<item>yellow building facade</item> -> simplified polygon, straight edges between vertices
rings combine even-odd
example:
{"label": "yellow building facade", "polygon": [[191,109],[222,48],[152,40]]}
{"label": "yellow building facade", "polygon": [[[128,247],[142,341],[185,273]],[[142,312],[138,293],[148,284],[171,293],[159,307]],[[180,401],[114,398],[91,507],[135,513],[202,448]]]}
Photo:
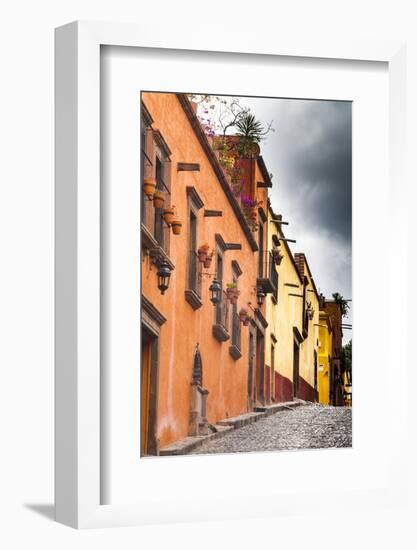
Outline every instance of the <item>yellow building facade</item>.
{"label": "yellow building facade", "polygon": [[319,355],[318,378],[318,399],[319,403],[329,405],[330,403],[330,394],[332,350],[332,326],[329,314],[324,311],[320,311],[319,318]]}
{"label": "yellow building facade", "polygon": [[268,212],[268,244],[269,250],[280,257],[279,263],[276,267],[278,272],[278,287],[276,295],[268,295],[266,301],[266,317],[268,324],[266,335],[265,364],[270,370],[272,400],[278,402],[289,401],[296,397],[315,402],[317,382],[317,363],[319,306],[317,294],[312,276],[304,255],[298,255],[298,261],[292,253],[287,242],[282,227],[282,220],[269,205]]}
{"label": "yellow building facade", "polygon": [[306,256],[302,253],[296,253],[294,256],[299,272],[303,279],[302,317],[303,321],[302,328],[302,334],[303,340],[300,346],[299,394],[298,396],[309,401],[316,401],[318,386],[318,373],[319,315],[319,297],[312,274]]}

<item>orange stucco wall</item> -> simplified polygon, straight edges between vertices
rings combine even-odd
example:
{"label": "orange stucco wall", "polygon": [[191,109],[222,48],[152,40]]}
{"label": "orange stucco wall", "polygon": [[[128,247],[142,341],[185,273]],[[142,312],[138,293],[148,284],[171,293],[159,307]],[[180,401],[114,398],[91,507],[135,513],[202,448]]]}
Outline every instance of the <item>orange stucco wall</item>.
{"label": "orange stucco wall", "polygon": [[[242,244],[242,250],[225,250],[224,255],[224,285],[232,280],[232,260],[236,260],[244,271],[238,280],[238,287],[241,293],[238,303],[238,310],[249,302],[256,303],[255,289],[257,270],[257,252],[253,252],[225,194],[175,94],[143,93],[142,99],[154,121],[152,127],[160,131],[171,151],[171,203],[176,206],[177,213],[183,224],[181,235],[170,235],[169,258],[176,267],[171,276],[169,289],[162,296],[157,287],[157,270],[145,253],[142,257],[142,292],[168,320],[161,326],[157,420],[157,435],[161,446],[187,436],[190,405],[190,386],[195,348],[199,344],[203,366],[203,385],[209,392],[207,404],[208,421],[212,423],[247,411],[248,343],[249,336],[248,327],[241,326],[241,358],[234,361],[229,352],[230,340],[220,344],[211,334],[215,316],[215,309],[209,298],[209,287],[212,281],[207,277],[203,277],[201,291],[202,306],[195,311],[185,299],[184,292],[187,287],[187,263],[189,228],[187,224],[188,212],[187,186],[194,186],[205,206],[198,211],[197,232],[197,246],[206,242],[215,250],[215,234],[220,233],[225,242]],[[177,162],[200,164],[200,171],[177,171]],[[222,217],[204,217],[204,209],[222,210]],[[266,201],[266,191],[262,189],[260,200]],[[209,270],[204,271],[214,272],[216,263],[214,259]]]}

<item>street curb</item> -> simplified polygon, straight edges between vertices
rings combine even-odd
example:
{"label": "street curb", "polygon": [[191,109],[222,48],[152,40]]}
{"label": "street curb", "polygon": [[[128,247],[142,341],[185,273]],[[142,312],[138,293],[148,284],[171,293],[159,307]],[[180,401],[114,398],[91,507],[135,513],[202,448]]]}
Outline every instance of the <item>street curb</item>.
{"label": "street curb", "polygon": [[216,439],[222,436],[234,428],[231,426],[215,425],[217,431],[208,435],[200,436],[190,436],[166,446],[160,449],[159,456],[173,456],[184,455],[189,453],[202,445],[204,442]]}
{"label": "street curb", "polygon": [[204,443],[221,437],[230,431],[251,424],[278,412],[296,408],[302,405],[309,405],[309,402],[301,400],[281,403],[255,408],[254,412],[246,413],[242,415],[218,421],[214,427],[217,431],[208,435],[200,436],[190,436],[166,446],[160,449],[159,456],[174,456],[185,455],[199,447]]}

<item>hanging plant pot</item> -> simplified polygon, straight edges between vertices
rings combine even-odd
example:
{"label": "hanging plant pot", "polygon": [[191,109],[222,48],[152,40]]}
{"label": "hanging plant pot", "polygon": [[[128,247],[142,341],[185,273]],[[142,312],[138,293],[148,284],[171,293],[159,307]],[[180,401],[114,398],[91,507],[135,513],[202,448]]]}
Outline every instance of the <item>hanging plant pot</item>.
{"label": "hanging plant pot", "polygon": [[152,200],[156,186],[156,185],[155,181],[151,178],[144,178],[143,189],[144,193],[146,194],[148,198]]}
{"label": "hanging plant pot", "polygon": [[165,208],[163,212],[164,221],[168,224],[166,225],[171,225],[175,218],[175,207],[173,206],[171,207]]}
{"label": "hanging plant pot", "polygon": [[274,262],[276,265],[280,265],[284,257],[278,250],[274,250],[272,253]]}
{"label": "hanging plant pot", "polygon": [[248,316],[247,309],[243,308],[239,311],[239,320],[244,324]]}
{"label": "hanging plant pot", "polygon": [[154,208],[163,208],[165,201],[165,197],[163,192],[158,190],[155,190],[153,196],[153,202]]}
{"label": "hanging plant pot", "polygon": [[204,263],[206,261],[207,257],[207,252],[199,250],[198,251],[198,258],[200,263]]}
{"label": "hanging plant pot", "polygon": [[173,234],[178,235],[181,233],[182,224],[183,223],[177,220],[173,220],[171,224]]}
{"label": "hanging plant pot", "polygon": [[205,260],[204,263],[204,268],[209,268],[211,264],[213,256],[213,254],[209,255],[207,255]]}
{"label": "hanging plant pot", "polygon": [[199,262],[203,263],[206,261],[209,250],[209,245],[206,243],[200,247],[199,248],[197,252],[198,256]]}
{"label": "hanging plant pot", "polygon": [[248,315],[244,321],[243,320],[243,325],[245,326],[249,326],[250,321],[250,317]]}
{"label": "hanging plant pot", "polygon": [[235,286],[231,286],[226,289],[226,294],[228,299],[231,303],[235,305],[237,302],[238,297],[240,293],[240,292]]}

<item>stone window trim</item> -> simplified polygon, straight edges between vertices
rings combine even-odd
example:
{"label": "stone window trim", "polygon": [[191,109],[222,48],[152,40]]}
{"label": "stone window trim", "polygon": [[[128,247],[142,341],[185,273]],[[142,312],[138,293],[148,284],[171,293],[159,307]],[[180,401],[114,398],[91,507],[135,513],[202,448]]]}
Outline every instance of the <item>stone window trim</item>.
{"label": "stone window trim", "polygon": [[[196,260],[192,261],[191,255],[192,253],[197,254],[197,251],[189,250],[187,257],[186,282],[186,288],[184,293],[185,299],[191,306],[195,310],[201,308],[203,304],[201,297],[200,263]],[[187,229],[189,237],[191,232],[190,222],[191,214],[193,215],[196,225],[196,241],[198,244],[198,211],[205,206],[195,187],[187,185],[186,190],[188,201],[187,221],[188,225]],[[195,288],[191,288],[191,275],[190,271],[194,262],[196,263],[196,272],[193,276],[193,280],[195,277]]]}
{"label": "stone window trim", "polygon": [[215,253],[216,257],[216,267],[215,269],[216,277],[222,287],[221,302],[214,307],[214,323],[212,329],[212,333],[215,339],[221,343],[230,340],[230,335],[228,329],[228,304],[223,287],[224,285],[224,279],[223,266],[221,276],[219,276],[219,269],[218,262],[220,258],[222,267],[224,264],[224,253],[225,249],[219,242],[216,235],[216,249]]}
{"label": "stone window trim", "polygon": [[160,331],[160,327],[168,320],[166,318],[148,299],[143,293],[141,296],[141,320],[142,322],[150,332],[156,336],[159,336]]}
{"label": "stone window trim", "polygon": [[[233,304],[231,307],[232,313],[230,317],[231,328],[230,330],[232,338],[232,343],[229,347],[229,352],[232,357],[235,361],[242,357],[241,348],[241,333],[240,320],[238,314],[237,308],[237,304]],[[232,273],[233,282],[237,285],[239,276],[243,273],[238,263],[234,259],[231,263]]]}

